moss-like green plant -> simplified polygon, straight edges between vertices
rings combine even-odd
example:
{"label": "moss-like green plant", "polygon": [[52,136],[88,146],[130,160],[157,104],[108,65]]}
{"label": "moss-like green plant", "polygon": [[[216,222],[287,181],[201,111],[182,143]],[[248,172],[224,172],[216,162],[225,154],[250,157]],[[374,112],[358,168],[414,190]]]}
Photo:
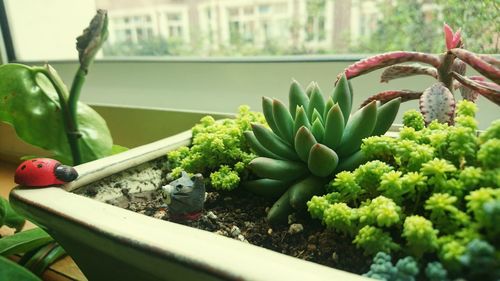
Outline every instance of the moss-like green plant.
{"label": "moss-like green plant", "polygon": [[241,106],[236,118],[217,121],[212,116],[205,116],[192,128],[193,138],[191,147],[181,147],[168,153],[168,162],[172,178],[180,176],[182,170],[192,173],[202,173],[213,188],[220,190],[232,190],[239,186],[242,177],[246,177],[247,172],[245,168],[250,161],[256,157],[250,150],[243,133],[251,128],[251,123],[266,124],[262,114],[257,112],[252,112],[248,106]]}
{"label": "moss-like green plant", "polygon": [[245,133],[252,149],[260,156],[250,162],[249,167],[262,180],[246,183],[250,190],[275,189],[272,195],[280,198],[268,212],[268,219],[271,223],[286,222],[287,216],[295,210],[300,210],[306,208],[306,203],[311,197],[325,192],[325,184],[338,172],[345,170],[352,170],[365,161],[364,155],[360,151],[361,140],[365,137],[384,134],[390,128],[399,108],[400,100],[396,99],[380,106],[374,102],[367,105],[350,116],[352,105],[352,89],[345,76],[326,100],[317,83],[312,82],[305,91],[295,80],[290,87],[288,108],[278,99],[263,98],[263,112],[271,130],[259,124],[252,124],[253,130]]}
{"label": "moss-like green plant", "polygon": [[[500,173],[496,152],[499,148],[500,126],[497,120],[486,131],[478,136],[476,132],[477,124],[474,118],[475,104],[464,100],[457,105],[456,126],[432,122],[426,127],[416,111],[405,114],[405,122],[412,127],[403,127],[398,138],[382,136],[364,138],[361,149],[370,160],[353,171],[345,171],[337,174],[327,187],[328,195],[313,197],[307,204],[311,217],[321,219],[326,228],[351,236],[355,244],[371,255],[378,250],[410,255],[420,262],[433,262],[436,256],[452,277],[469,276],[463,272],[469,267],[461,262],[471,242],[478,238],[496,246],[500,241],[500,228],[498,222],[500,218]],[[438,267],[429,269],[431,275],[437,278],[445,273]],[[399,247],[390,247],[394,243]]]}

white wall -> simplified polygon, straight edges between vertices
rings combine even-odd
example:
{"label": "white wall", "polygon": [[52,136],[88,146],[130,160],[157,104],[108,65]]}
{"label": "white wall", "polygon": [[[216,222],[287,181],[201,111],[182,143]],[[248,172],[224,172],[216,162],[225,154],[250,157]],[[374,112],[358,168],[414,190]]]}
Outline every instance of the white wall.
{"label": "white wall", "polygon": [[83,30],[89,23],[95,13],[95,0],[5,0],[5,5],[17,59],[20,60],[38,60],[42,58],[49,60],[61,59],[64,60],[77,58],[76,43],[76,37],[81,34]]}

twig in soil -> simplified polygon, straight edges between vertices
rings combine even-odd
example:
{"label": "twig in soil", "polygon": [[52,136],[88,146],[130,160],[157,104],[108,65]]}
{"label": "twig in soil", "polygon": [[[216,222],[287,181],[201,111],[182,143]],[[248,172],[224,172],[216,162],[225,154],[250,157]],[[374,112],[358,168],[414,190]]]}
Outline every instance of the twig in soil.
{"label": "twig in soil", "polygon": [[282,237],[281,241],[279,242],[283,242],[283,241],[287,234],[286,231]]}

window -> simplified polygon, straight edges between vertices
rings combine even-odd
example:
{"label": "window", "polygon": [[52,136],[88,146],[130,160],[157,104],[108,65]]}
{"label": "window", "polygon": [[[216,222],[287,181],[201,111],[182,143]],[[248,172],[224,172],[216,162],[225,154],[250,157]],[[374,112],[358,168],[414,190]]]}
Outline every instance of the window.
{"label": "window", "polygon": [[[456,29],[462,27],[468,49],[480,53],[500,53],[500,25],[497,18],[500,5],[497,1],[398,0],[207,0],[145,0],[141,1],[105,0],[79,0],[75,1],[51,0],[63,13],[46,8],[43,3],[50,0],[31,1],[27,0],[4,0],[18,59],[69,59],[74,57],[74,38],[88,22],[97,8],[107,9],[109,17],[109,38],[103,49],[102,57],[143,56],[194,56],[198,57],[221,56],[246,56],[372,53],[395,50],[415,50],[434,53],[443,51],[442,23],[446,22]],[[43,38],[52,38],[37,50],[27,50],[26,46],[37,44]]]}

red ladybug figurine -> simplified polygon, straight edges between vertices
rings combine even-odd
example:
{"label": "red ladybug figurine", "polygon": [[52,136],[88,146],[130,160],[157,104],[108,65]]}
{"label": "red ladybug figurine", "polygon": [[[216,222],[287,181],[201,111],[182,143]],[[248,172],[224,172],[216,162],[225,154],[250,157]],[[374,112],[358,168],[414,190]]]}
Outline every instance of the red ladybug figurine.
{"label": "red ladybug figurine", "polygon": [[72,167],[61,164],[59,161],[47,158],[36,158],[34,159],[27,160],[20,164],[15,173],[15,183],[23,186],[36,187],[41,187],[55,185],[60,185],[75,180],[78,176],[77,171]]}

